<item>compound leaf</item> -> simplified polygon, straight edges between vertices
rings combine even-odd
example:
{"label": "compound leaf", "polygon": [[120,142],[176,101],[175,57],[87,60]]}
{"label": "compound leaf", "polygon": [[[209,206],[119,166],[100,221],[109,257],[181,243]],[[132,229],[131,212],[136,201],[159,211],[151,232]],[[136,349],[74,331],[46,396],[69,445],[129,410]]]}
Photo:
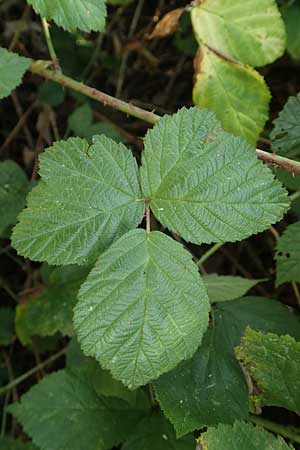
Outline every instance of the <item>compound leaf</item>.
{"label": "compound leaf", "polygon": [[10,52],[4,48],[0,48],[0,99],[5,97],[9,95],[21,82],[24,74],[28,68],[31,62],[30,58],[25,58],[18,55],[16,53]]}
{"label": "compound leaf", "polygon": [[195,440],[193,435],[189,434],[180,439],[177,439],[173,428],[169,421],[161,414],[155,414],[150,417],[142,420],[134,431],[128,438],[124,444],[122,450],[167,450],[195,450]]}
{"label": "compound leaf", "polygon": [[14,229],[12,241],[19,254],[35,261],[46,261],[54,265],[85,264],[91,262],[116,239],[139,224],[143,216],[145,207],[141,198],[136,161],[125,146],[103,136],[95,136],[91,147],[84,139],[74,138],[56,143],[40,156],[40,170],[41,180],[28,196],[28,207],[19,215],[19,223]]}
{"label": "compound leaf", "polygon": [[245,335],[240,346],[236,349],[236,353],[239,360],[246,369],[255,383],[259,392],[252,396],[253,400],[261,405],[282,407],[295,412],[299,414],[300,408],[300,380],[299,376],[300,358],[300,342],[296,342],[291,336],[278,336],[272,333],[264,334],[247,328]]}
{"label": "compound leaf", "polygon": [[35,295],[27,302],[18,306],[17,311],[16,329],[18,337],[25,346],[30,341],[32,336],[52,336],[59,332],[70,337],[73,333],[73,309],[77,301],[77,296],[79,289],[89,272],[89,268],[73,266],[55,268],[52,272],[46,285],[41,293]]}
{"label": "compound leaf", "polygon": [[46,377],[21,398],[21,402],[9,406],[9,410],[21,423],[25,431],[32,439],[34,444],[44,450],[60,450],[64,449],[81,450],[106,450],[121,443],[127,436],[142,416],[144,412],[133,408],[122,400],[98,396],[88,376],[82,377],[77,371],[62,370]]}
{"label": "compound leaf", "polygon": [[10,225],[15,225],[17,218],[17,216],[24,206],[27,193],[29,189],[29,183],[26,175],[22,169],[14,161],[8,160],[0,163],[0,231],[2,231]]}
{"label": "compound leaf", "polygon": [[246,327],[249,325],[253,328],[263,331],[269,331],[279,334],[290,333],[298,339],[300,338],[300,329],[298,319],[289,309],[278,302],[266,298],[254,297],[247,297],[237,300],[216,304],[213,312],[214,322],[206,332],[201,345],[193,358],[180,364],[176,368],[160,377],[154,384],[156,396],[165,414],[175,426],[177,436],[182,436],[189,432],[204,426],[214,426],[220,423],[227,423],[232,424],[235,420],[248,417],[248,390],[243,373],[235,357],[234,348],[238,345]]}
{"label": "compound leaf", "polygon": [[149,232],[139,229],[128,233],[115,243],[101,256],[79,292],[79,302],[75,308],[74,321],[79,341],[85,354],[95,357],[105,369],[109,369],[114,377],[133,389],[148,382],[174,367],[182,360],[191,357],[196,350],[208,325],[209,303],[205,288],[189,253],[179,244],[160,232]]}
{"label": "compound leaf", "polygon": [[279,240],[277,245],[275,258],[276,260],[276,285],[278,286],[286,282],[300,282],[300,222],[289,225],[283,233]]}
{"label": "compound leaf", "polygon": [[157,219],[166,227],[180,235],[186,240],[197,244],[240,240],[265,229],[272,223],[280,219],[288,207],[287,193],[273,176],[272,172],[257,159],[255,149],[241,139],[221,131],[213,113],[195,108],[188,109],[184,108],[174,115],[164,117],[147,134],[145,140],[145,149],[142,156],[141,176],[143,193],[150,201],[150,206]]}
{"label": "compound leaf", "polygon": [[243,63],[253,66],[262,66],[270,63],[281,56],[285,49],[285,31],[284,24],[279,11],[274,0],[204,0],[197,6],[192,9],[192,21],[196,36],[200,45],[204,43],[213,48],[234,58]]}
{"label": "compound leaf", "polygon": [[29,442],[25,442],[7,437],[4,437],[0,438],[0,450],[39,450],[34,445]]}
{"label": "compound leaf", "polygon": [[220,424],[217,428],[209,428],[206,433],[205,431],[198,440],[204,450],[252,450],[252,449],[259,450],[294,450],[294,448],[286,443],[281,437],[277,437],[261,428],[255,426],[251,424],[243,422],[237,422],[232,426],[224,425]]}
{"label": "compound leaf", "polygon": [[299,158],[300,154],[300,94],[289,98],[279,116],[273,121],[274,127],[270,135],[272,142],[272,149],[282,155],[289,158]]}
{"label": "compound leaf", "polygon": [[[268,118],[270,95],[269,90],[262,76],[251,67],[240,65],[232,61],[225,60],[205,47],[202,47],[199,51],[198,59],[199,63],[196,68],[196,81],[194,86],[193,95],[194,103],[198,106],[213,110],[218,118],[221,122],[224,129],[238,136],[244,137],[250,143],[255,144]],[[256,107],[252,108],[255,103]]]}
{"label": "compound leaf", "polygon": [[202,278],[204,283],[211,303],[215,303],[220,302],[231,300],[241,297],[247,293],[247,291],[263,280],[256,279],[248,279],[237,276],[232,276],[212,274],[206,274],[202,276]]}
{"label": "compound leaf", "polygon": [[26,0],[32,6],[36,13],[41,15],[41,16],[54,21],[59,26],[69,31],[74,31],[77,29],[88,32],[91,31],[103,31],[105,27],[106,11],[105,0],[72,0],[72,2],[69,0]]}

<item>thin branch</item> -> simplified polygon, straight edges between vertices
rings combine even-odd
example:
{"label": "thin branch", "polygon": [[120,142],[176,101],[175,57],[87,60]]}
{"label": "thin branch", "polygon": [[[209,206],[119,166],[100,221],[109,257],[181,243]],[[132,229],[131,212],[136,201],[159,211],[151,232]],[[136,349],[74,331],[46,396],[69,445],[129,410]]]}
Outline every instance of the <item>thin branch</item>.
{"label": "thin branch", "polygon": [[214,245],[213,245],[207,252],[203,254],[197,262],[198,263],[196,263],[198,267],[202,265],[206,260],[221,248],[224,244],[225,243],[218,243]]}
{"label": "thin branch", "polygon": [[53,66],[55,70],[56,71],[61,73],[61,68],[53,45],[49,28],[49,25],[46,19],[42,17],[41,20],[48,49],[51,60],[52,60]]}
{"label": "thin branch", "polygon": [[0,396],[4,394],[8,391],[14,388],[19,384],[42,369],[46,366],[52,363],[59,358],[65,354],[67,349],[65,348],[60,351],[54,355],[53,355],[46,360],[40,364],[31,369],[5,386],[0,389]]}
{"label": "thin branch", "polygon": [[248,418],[248,421],[253,423],[253,424],[261,426],[272,432],[280,435],[295,442],[300,443],[300,434],[296,432],[293,428],[283,426],[280,424],[270,421],[259,416],[256,416],[251,414]]}
{"label": "thin branch", "polygon": [[[56,82],[65,87],[67,87],[83,94],[105,105],[113,108],[126,114],[137,118],[153,125],[157,123],[160,119],[160,116],[152,112],[143,109],[118,99],[70,78],[60,73],[48,69],[49,62],[45,61],[36,61],[31,64],[29,69],[32,73],[37,74],[45,78]],[[272,166],[283,168],[293,173],[300,173],[300,162],[283,157],[273,153],[266,152],[256,148],[256,152],[259,159]]]}

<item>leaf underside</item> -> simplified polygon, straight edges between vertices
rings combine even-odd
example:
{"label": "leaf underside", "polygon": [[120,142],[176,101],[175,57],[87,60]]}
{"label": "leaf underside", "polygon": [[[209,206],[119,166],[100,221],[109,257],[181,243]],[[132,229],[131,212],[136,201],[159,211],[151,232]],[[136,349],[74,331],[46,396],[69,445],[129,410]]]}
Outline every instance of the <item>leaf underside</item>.
{"label": "leaf underside", "polygon": [[95,357],[103,367],[110,370],[113,376],[131,388],[135,388],[146,383],[174,367],[182,360],[191,357],[196,350],[208,325],[209,301],[203,284],[189,253],[179,244],[160,232],[152,232],[148,235],[142,228],[128,233],[111,246],[98,260],[79,293],[79,302],[75,308],[74,321],[79,341],[85,354]]}
{"label": "leaf underside", "polygon": [[202,278],[204,283],[211,303],[215,303],[220,302],[231,300],[241,297],[247,293],[250,289],[263,280],[255,279],[251,279],[243,278],[238,276],[234,276],[211,274],[206,274],[202,276]]}
{"label": "leaf underside", "polygon": [[282,55],[285,49],[285,31],[284,24],[279,11],[274,0],[204,0],[197,6],[192,9],[192,21],[196,36],[200,45],[204,42],[205,44],[234,58],[243,63],[253,66],[262,66],[271,63]]}
{"label": "leaf underside", "polygon": [[278,242],[276,249],[275,259],[276,261],[276,285],[278,286],[286,282],[300,282],[300,222],[289,225],[283,233]]}

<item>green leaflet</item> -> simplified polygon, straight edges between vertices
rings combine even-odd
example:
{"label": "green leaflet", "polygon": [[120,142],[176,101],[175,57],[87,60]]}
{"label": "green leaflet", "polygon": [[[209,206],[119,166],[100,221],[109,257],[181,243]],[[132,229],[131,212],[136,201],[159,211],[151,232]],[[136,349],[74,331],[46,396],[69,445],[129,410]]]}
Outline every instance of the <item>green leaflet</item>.
{"label": "green leaflet", "polygon": [[[0,232],[5,230],[9,226],[15,224],[19,213],[25,205],[25,198],[29,189],[29,183],[26,175],[22,169],[14,161],[8,160],[0,163]],[[0,73],[1,75],[1,68]]]}
{"label": "green leaflet", "polygon": [[294,450],[294,448],[286,443],[281,437],[277,437],[261,428],[242,422],[237,422],[232,426],[224,425],[220,425],[216,428],[209,428],[207,432],[201,435],[199,442],[204,450],[255,450]]}
{"label": "green leaflet", "polygon": [[50,275],[49,279],[42,293],[36,294],[27,302],[18,306],[17,311],[16,329],[18,337],[25,346],[30,342],[32,336],[52,336],[59,332],[70,337],[73,333],[73,309],[77,301],[77,296],[79,288],[89,273],[90,269],[85,267],[71,266],[55,268]]}
{"label": "green leaflet", "polygon": [[28,68],[32,60],[22,57],[17,54],[0,47],[0,99],[5,97],[9,95],[21,82],[24,74]]}
{"label": "green leaflet", "polygon": [[196,80],[193,91],[193,97],[194,103],[198,106],[210,109],[215,112],[224,129],[238,136],[244,137],[250,143],[255,144],[268,118],[269,108],[269,103],[271,96],[263,77],[259,73],[249,66],[245,66],[224,59],[219,56],[204,46],[199,51],[198,59],[199,63],[196,69]]}
{"label": "green leaflet", "polygon": [[285,32],[284,25],[279,11],[274,0],[204,0],[197,6],[192,9],[192,21],[196,36],[200,45],[203,43],[234,58],[243,63],[255,66],[262,66],[272,62],[278,58],[283,54],[285,47]]}
{"label": "green leaflet", "polygon": [[90,147],[85,139],[71,138],[66,141],[59,141],[40,156],[40,170],[41,180],[29,195],[27,208],[19,215],[19,224],[15,227],[11,241],[19,254],[35,261],[46,261],[50,264],[89,264],[116,239],[139,224],[143,216],[145,207],[141,198],[136,161],[126,147],[103,136],[95,136],[93,143]]}
{"label": "green leaflet", "polygon": [[285,24],[286,31],[287,37],[287,50],[289,54],[293,59],[298,60],[300,59],[300,29],[299,25],[300,21],[300,6],[299,2],[296,2],[290,6],[286,8],[282,7],[282,13]]}
{"label": "green leaflet", "polygon": [[224,301],[232,300],[236,298],[241,297],[247,293],[247,291],[263,280],[256,279],[248,279],[237,276],[232,276],[212,274],[206,274],[202,276],[202,278],[204,283],[211,303],[223,302]]}
{"label": "green leaflet", "polygon": [[122,450],[195,450],[195,439],[192,433],[180,439],[177,439],[173,428],[169,421],[161,414],[154,413],[151,417],[143,419],[138,425],[131,435],[128,438],[122,447]]}
{"label": "green leaflet", "polygon": [[171,116],[164,116],[146,135],[141,169],[142,189],[145,196],[150,199],[150,207],[156,217],[162,224],[188,241],[198,244],[241,240],[253,234],[265,230],[270,224],[279,220],[288,207],[286,192],[276,180],[270,170],[257,159],[254,148],[241,139],[223,132],[213,113],[196,108],[184,109]]}
{"label": "green leaflet", "polygon": [[289,333],[300,340],[300,329],[298,319],[289,309],[278,302],[266,298],[254,297],[247,297],[237,300],[217,304],[213,310],[214,322],[205,334],[201,345],[193,358],[180,364],[176,368],[160,377],[154,384],[156,396],[165,414],[175,426],[177,436],[181,436],[195,429],[205,426],[214,426],[220,423],[231,423],[248,416],[248,390],[243,374],[234,354],[234,349],[239,343],[245,329],[248,325],[258,330],[269,331],[280,334]]}
{"label": "green leaflet", "polygon": [[149,232],[139,229],[128,233],[115,243],[101,256],[79,292],[79,302],[75,308],[74,322],[80,344],[85,354],[95,357],[103,367],[110,370],[114,378],[118,379],[132,389],[144,384],[173,368],[182,360],[191,357],[196,350],[208,325],[209,303],[204,286],[189,253],[179,244],[160,232]]}
{"label": "green leaflet", "polygon": [[245,335],[240,346],[236,349],[236,353],[239,360],[253,379],[258,390],[258,394],[252,394],[252,400],[264,406],[276,406],[286,408],[299,414],[300,408],[300,380],[299,376],[300,358],[300,343],[288,335],[280,337],[272,333],[264,334],[247,328]]}
{"label": "green leaflet", "polygon": [[15,318],[15,313],[13,309],[6,307],[0,307],[0,346],[4,346],[8,345],[12,342],[15,332],[15,328],[14,324]]}
{"label": "green leaflet", "polygon": [[36,13],[47,19],[51,19],[59,26],[69,31],[74,31],[77,29],[88,32],[91,31],[103,31],[105,27],[106,11],[105,0],[72,0],[72,2],[69,0],[26,0],[34,9]]}
{"label": "green leaflet", "polygon": [[0,438],[0,450],[39,450],[34,445],[28,442],[23,442],[20,440],[13,439],[8,437],[2,437],[4,438]]}
{"label": "green leaflet", "polygon": [[88,376],[81,377],[79,372],[67,370],[62,370],[46,377],[38,384],[31,388],[29,392],[22,396],[21,402],[9,406],[9,410],[21,423],[25,432],[32,438],[34,444],[44,450],[60,450],[64,449],[81,450],[107,450],[125,440],[143,415],[143,410],[135,409],[122,400],[98,396]]}
{"label": "green leaflet", "polygon": [[300,222],[289,225],[288,226],[280,238],[277,245],[275,258],[276,260],[276,287],[286,282],[292,282],[290,281],[300,282]]}
{"label": "green leaflet", "polygon": [[273,121],[274,127],[271,133],[272,147],[273,150],[286,157],[299,159],[300,155],[300,94],[289,98],[283,109],[279,114],[278,118]]}

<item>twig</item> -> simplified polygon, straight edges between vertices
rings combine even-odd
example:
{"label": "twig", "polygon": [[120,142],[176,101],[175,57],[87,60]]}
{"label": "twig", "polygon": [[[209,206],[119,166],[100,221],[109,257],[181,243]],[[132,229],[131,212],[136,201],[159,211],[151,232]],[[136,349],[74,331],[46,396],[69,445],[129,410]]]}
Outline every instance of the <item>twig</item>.
{"label": "twig", "polygon": [[248,418],[248,421],[253,423],[253,424],[261,426],[274,433],[278,434],[295,442],[300,443],[300,433],[298,433],[292,428],[286,427],[277,423],[268,420],[261,417],[257,416],[251,414]]}
{"label": "twig", "polygon": [[[157,123],[160,119],[159,115],[118,99],[70,78],[60,73],[47,69],[48,61],[36,61],[31,64],[29,69],[32,73],[37,74],[43,77],[54,81],[66,87],[70,88],[87,96],[105,105],[113,108],[124,113],[142,120],[153,125]],[[283,157],[273,153],[269,153],[259,149],[255,149],[259,159],[270,165],[283,168],[292,172],[293,173],[300,173],[300,162]]]}
{"label": "twig", "polygon": [[203,254],[197,262],[197,266],[201,266],[206,260],[221,248],[224,244],[225,243],[216,243],[218,244],[213,245],[208,251]]}
{"label": "twig", "polygon": [[0,389],[0,396],[4,394],[9,390],[13,389],[14,388],[28,378],[33,375],[38,371],[42,369],[46,366],[52,363],[66,353],[67,348],[65,348],[60,351],[54,355],[53,355],[43,362],[28,371],[5,386]]}
{"label": "twig", "polygon": [[49,28],[49,25],[46,19],[42,17],[41,20],[48,49],[55,71],[60,72],[61,72],[61,68],[53,45]]}
{"label": "twig", "polygon": [[0,148],[0,153],[4,151],[11,143],[17,135],[26,122],[28,118],[35,106],[35,104],[32,104],[22,116],[16,125],[7,137],[3,144]]}

